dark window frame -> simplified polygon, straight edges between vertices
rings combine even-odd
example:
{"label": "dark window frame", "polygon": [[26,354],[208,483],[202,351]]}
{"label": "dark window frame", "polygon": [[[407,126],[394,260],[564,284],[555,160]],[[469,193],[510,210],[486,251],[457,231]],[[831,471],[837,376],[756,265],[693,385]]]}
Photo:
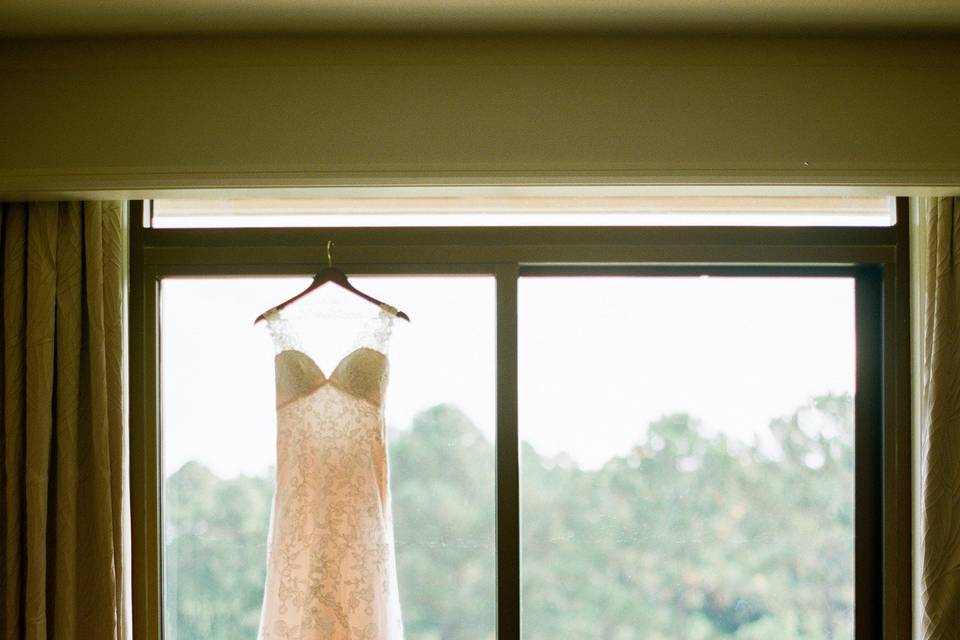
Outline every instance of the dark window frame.
{"label": "dark window frame", "polygon": [[336,242],[339,265],[356,274],[484,274],[496,277],[497,312],[497,428],[496,451],[497,638],[520,639],[520,530],[517,413],[517,282],[522,275],[814,275],[855,277],[857,322],[855,624],[857,640],[910,639],[912,623],[911,438],[908,200],[897,198],[897,225],[879,228],[817,227],[631,227],[156,229],[143,228],[143,201],[130,202],[129,359],[130,404],[129,421],[133,631],[136,639],[162,638],[162,583],[158,284],[165,276],[288,275],[312,273],[323,258],[328,239]]}

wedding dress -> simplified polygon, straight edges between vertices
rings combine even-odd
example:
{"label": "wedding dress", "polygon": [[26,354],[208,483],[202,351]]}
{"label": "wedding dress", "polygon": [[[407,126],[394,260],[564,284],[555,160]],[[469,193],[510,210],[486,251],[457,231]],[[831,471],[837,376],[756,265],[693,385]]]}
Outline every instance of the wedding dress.
{"label": "wedding dress", "polygon": [[346,346],[324,329],[323,308],[305,298],[281,311],[269,311],[265,318],[276,347],[277,448],[276,489],[271,516],[265,587],[259,634],[261,640],[401,640],[403,635],[397,586],[383,404],[388,375],[387,347],[396,310],[386,304],[379,308],[357,298],[365,312],[347,318],[355,334],[351,349],[327,372],[320,368],[306,337],[328,349]]}

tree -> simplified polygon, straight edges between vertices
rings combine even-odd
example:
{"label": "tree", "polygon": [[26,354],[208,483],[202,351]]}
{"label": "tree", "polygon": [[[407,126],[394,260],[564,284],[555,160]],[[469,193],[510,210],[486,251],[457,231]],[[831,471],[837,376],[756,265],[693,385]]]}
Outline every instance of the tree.
{"label": "tree", "polygon": [[[521,453],[523,640],[578,638],[621,640],[828,640],[853,637],[853,400],[848,394],[819,397],[787,416],[771,421],[768,436],[753,443],[733,442],[722,436],[705,434],[696,420],[685,414],[668,415],[639,430],[636,444],[627,456],[612,458],[599,470],[580,469],[568,456],[544,457],[524,442]],[[390,434],[391,484],[401,597],[407,640],[493,640],[495,618],[494,447],[456,407],[441,404],[418,415],[410,428]],[[264,581],[266,539],[273,477],[221,479],[196,462],[186,464],[166,481],[165,554],[168,635],[178,640],[255,638]]]}
{"label": "tree", "polygon": [[220,479],[199,463],[189,461],[167,480],[165,502],[164,558],[166,603],[176,603],[174,608],[166,607],[165,626],[167,637],[175,639],[233,640],[256,637],[265,576],[267,531],[273,490],[273,476]]}
{"label": "tree", "polygon": [[410,430],[393,433],[390,455],[400,591],[407,636],[412,639],[474,640],[494,637],[495,606],[494,453],[492,445],[460,411],[451,405],[441,405],[418,414]]}

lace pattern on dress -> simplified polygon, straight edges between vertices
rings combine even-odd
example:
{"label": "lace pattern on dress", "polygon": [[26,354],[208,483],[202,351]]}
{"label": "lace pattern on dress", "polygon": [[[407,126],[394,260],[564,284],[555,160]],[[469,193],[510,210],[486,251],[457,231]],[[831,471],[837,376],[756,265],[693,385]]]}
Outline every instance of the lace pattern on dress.
{"label": "lace pattern on dress", "polygon": [[326,309],[322,308],[302,309],[289,307],[282,310],[272,309],[264,314],[268,330],[272,339],[276,353],[293,350],[309,353],[309,349],[294,328],[294,325],[307,326],[318,320],[333,318],[338,320],[351,319],[356,320],[360,328],[354,333],[352,349],[370,348],[387,355],[395,318],[398,310],[388,304],[380,304],[379,312],[374,315],[344,312],[335,308]]}
{"label": "lace pattern on dress", "polygon": [[386,355],[392,331],[397,309],[383,303],[380,308],[380,312],[376,317],[370,318],[365,322],[354,343],[354,350],[365,347],[374,349]]}
{"label": "lace pattern on dress", "polygon": [[[386,355],[396,310],[384,304],[379,311],[363,299],[324,302],[306,297],[294,305],[265,313],[268,328],[278,354],[275,359],[277,390],[277,482],[271,517],[264,596],[258,640],[404,640],[397,580],[385,425],[381,398],[386,385],[388,363]],[[338,351],[353,341],[353,349],[323,371],[312,353]]]}
{"label": "lace pattern on dress", "polygon": [[290,322],[276,309],[271,309],[264,314],[268,330],[272,339],[277,353],[289,350],[297,350],[302,351],[302,347],[295,338],[295,334],[290,326]]}

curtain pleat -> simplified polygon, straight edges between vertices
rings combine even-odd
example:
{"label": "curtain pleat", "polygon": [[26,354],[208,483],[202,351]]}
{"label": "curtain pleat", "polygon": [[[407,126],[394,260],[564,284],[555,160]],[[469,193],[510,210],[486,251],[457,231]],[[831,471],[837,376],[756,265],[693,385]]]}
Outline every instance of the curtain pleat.
{"label": "curtain pleat", "polygon": [[956,637],[960,626],[960,219],[960,198],[932,198],[925,201],[928,261],[926,277],[923,380],[923,437],[922,576],[923,640],[943,640]]}
{"label": "curtain pleat", "polygon": [[3,314],[3,402],[0,444],[4,465],[0,588],[3,598],[1,629],[4,638],[122,638],[123,596],[122,508],[123,490],[122,359],[122,213],[120,203],[111,202],[2,204]]}
{"label": "curtain pleat", "polygon": [[3,332],[4,386],[3,392],[4,508],[3,626],[4,639],[22,637],[25,587],[25,565],[21,554],[24,540],[24,516],[26,509],[25,474],[26,378],[26,214],[25,205],[7,205],[3,220]]}
{"label": "curtain pleat", "polygon": [[[73,321],[81,313],[82,277],[79,223],[78,211],[69,211],[62,223],[62,236],[57,247],[55,335],[56,372],[55,425],[56,440],[54,473],[50,477],[56,480],[57,505],[52,510],[55,529],[60,543],[54,549],[57,568],[70,566],[72,550],[80,548],[78,513],[80,478],[78,455],[84,454],[79,448],[79,412],[80,366],[81,324]],[[77,593],[76,576],[72,571],[55,572],[59,577],[54,586],[54,628],[59,629],[76,627],[75,610],[68,604],[72,594]]]}
{"label": "curtain pleat", "polygon": [[113,609],[119,613],[115,620],[114,637],[121,638],[125,636],[124,620],[126,616],[124,590],[124,528],[115,524],[125,522],[124,500],[125,492],[124,481],[127,475],[125,440],[124,406],[121,397],[124,387],[124,296],[125,231],[123,225],[123,210],[120,201],[101,201],[96,204],[101,210],[102,237],[103,305],[106,388],[115,392],[106,404],[106,416],[111,466],[109,477],[111,482],[110,493],[112,499],[110,519],[113,535],[113,575],[115,587],[111,593]]}
{"label": "curtain pleat", "polygon": [[47,638],[47,600],[46,596],[49,502],[50,468],[53,420],[54,317],[56,286],[56,254],[58,218],[56,202],[31,205],[27,228],[26,365],[25,482],[26,504],[26,543],[24,547],[26,562],[25,638]]}

